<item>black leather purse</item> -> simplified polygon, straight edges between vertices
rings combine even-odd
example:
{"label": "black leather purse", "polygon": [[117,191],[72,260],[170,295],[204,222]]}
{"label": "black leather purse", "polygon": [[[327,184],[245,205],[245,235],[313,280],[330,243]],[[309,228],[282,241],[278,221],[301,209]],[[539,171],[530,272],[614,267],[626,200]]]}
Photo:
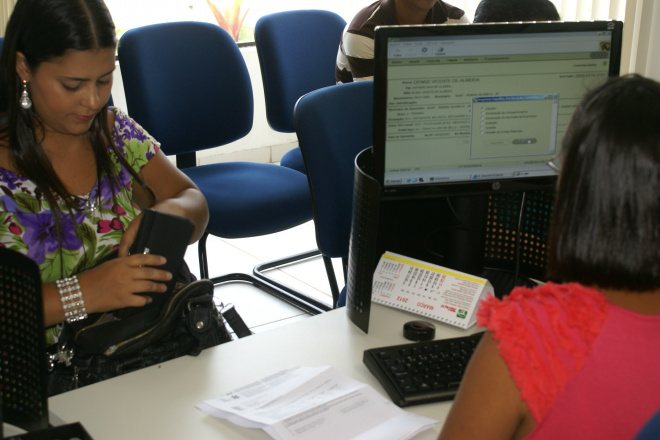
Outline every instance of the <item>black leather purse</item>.
{"label": "black leather purse", "polygon": [[51,357],[51,373],[49,377],[49,395],[54,395],[185,355],[197,355],[204,349],[233,340],[223,320],[213,301],[213,283],[208,280],[198,280],[186,284],[182,283],[170,294],[160,308],[151,308],[132,313],[123,319],[120,313],[105,313],[92,316],[79,325],[65,324],[56,352]]}
{"label": "black leather purse", "polygon": [[[54,395],[185,355],[197,355],[204,349],[233,340],[213,299],[213,283],[209,280],[196,280],[182,259],[188,242],[186,220],[149,210],[150,214],[143,219],[132,253],[146,251],[166,256],[168,262],[177,262],[168,268],[175,275],[166,294],[155,295],[153,302],[144,307],[123,309],[115,311],[91,315],[85,320],[72,323],[65,323],[55,352],[50,357],[49,395]],[[235,310],[229,306],[227,315],[235,327],[236,334],[240,337],[251,334]],[[178,237],[165,243],[163,237]],[[117,257],[115,252],[109,258]]]}

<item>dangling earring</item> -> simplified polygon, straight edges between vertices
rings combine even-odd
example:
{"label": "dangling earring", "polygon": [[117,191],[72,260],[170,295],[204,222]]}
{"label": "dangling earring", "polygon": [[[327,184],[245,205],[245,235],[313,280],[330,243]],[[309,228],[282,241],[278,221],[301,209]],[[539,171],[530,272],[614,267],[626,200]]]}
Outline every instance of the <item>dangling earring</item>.
{"label": "dangling earring", "polygon": [[19,100],[19,102],[22,108],[26,110],[30,109],[32,106],[32,102],[29,96],[27,88],[27,81],[23,79],[23,91]]}

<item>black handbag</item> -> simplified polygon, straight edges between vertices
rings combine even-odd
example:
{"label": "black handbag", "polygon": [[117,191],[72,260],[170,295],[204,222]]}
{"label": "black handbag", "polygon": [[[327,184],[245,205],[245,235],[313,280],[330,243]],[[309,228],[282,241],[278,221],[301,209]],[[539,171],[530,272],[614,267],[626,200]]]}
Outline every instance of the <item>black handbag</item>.
{"label": "black handbag", "polygon": [[[65,322],[55,351],[49,356],[51,370],[48,381],[49,395],[54,395],[185,355],[196,356],[204,349],[233,340],[213,299],[214,284],[209,280],[196,280],[182,259],[188,240],[178,226],[190,231],[187,220],[145,209],[145,214],[136,239],[137,246],[132,247],[131,253],[140,252],[151,252],[167,256],[168,263],[177,261],[177,265],[167,268],[175,274],[165,294],[153,296],[154,301],[144,307],[123,309],[91,315],[84,320],[70,323]],[[226,307],[227,317],[237,336],[242,337],[251,333],[234,308]],[[173,235],[179,238],[165,242],[162,238]],[[102,261],[117,257],[116,251]]]}
{"label": "black handbag", "polygon": [[204,349],[233,340],[213,300],[213,283],[208,280],[197,280],[187,283],[179,281],[160,307],[146,307],[130,310],[130,314],[122,312],[129,309],[93,315],[75,324],[65,323],[57,347],[57,351],[50,356],[49,396],[61,393],[185,355],[196,356]]}

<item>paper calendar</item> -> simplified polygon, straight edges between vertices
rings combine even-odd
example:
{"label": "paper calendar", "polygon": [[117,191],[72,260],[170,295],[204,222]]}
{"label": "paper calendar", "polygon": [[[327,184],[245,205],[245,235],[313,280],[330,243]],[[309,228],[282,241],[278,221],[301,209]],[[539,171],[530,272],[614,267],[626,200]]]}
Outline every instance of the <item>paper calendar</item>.
{"label": "paper calendar", "polygon": [[476,311],[479,301],[488,294],[493,294],[493,289],[490,283],[485,279],[386,251],[381,258],[374,273],[372,291],[372,301],[421,315],[465,329],[469,328],[476,323]]}

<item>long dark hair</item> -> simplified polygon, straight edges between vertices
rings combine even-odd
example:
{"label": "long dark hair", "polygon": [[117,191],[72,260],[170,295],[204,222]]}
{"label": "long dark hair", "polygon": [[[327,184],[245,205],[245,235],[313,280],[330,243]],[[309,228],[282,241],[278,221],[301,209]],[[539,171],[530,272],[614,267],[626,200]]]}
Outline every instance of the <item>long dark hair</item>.
{"label": "long dark hair", "polygon": [[548,0],[482,0],[477,7],[475,13],[473,23],[498,22],[537,21],[556,21],[560,20],[560,16],[556,8],[552,2]]}
{"label": "long dark hair", "polygon": [[[50,206],[54,216],[56,230],[61,238],[61,212],[57,199],[64,201],[70,214],[80,206],[80,199],[68,193],[41,147],[34,128],[42,123],[31,109],[25,110],[18,104],[22,89],[22,82],[16,71],[16,52],[22,52],[30,68],[34,69],[41,63],[61,57],[69,50],[79,51],[115,48],[117,44],[114,22],[103,0],[18,0],[7,26],[3,48],[0,58],[0,114],[4,115],[0,121],[0,138],[8,143],[12,160],[19,173],[33,181]],[[114,199],[121,186],[112,161],[107,151],[108,147],[114,148],[117,157],[140,185],[146,187],[143,180],[126,162],[123,156],[115,147],[108,127],[107,112],[104,108],[96,114],[87,134],[94,152],[98,178],[105,174],[110,179]]]}
{"label": "long dark hair", "polygon": [[631,75],[612,80],[590,92],[575,111],[563,141],[561,172],[550,234],[550,249],[548,275],[550,279],[563,282],[573,281],[600,287],[641,291],[651,290],[660,287],[660,125],[658,119],[660,112],[660,83],[635,75]]}

